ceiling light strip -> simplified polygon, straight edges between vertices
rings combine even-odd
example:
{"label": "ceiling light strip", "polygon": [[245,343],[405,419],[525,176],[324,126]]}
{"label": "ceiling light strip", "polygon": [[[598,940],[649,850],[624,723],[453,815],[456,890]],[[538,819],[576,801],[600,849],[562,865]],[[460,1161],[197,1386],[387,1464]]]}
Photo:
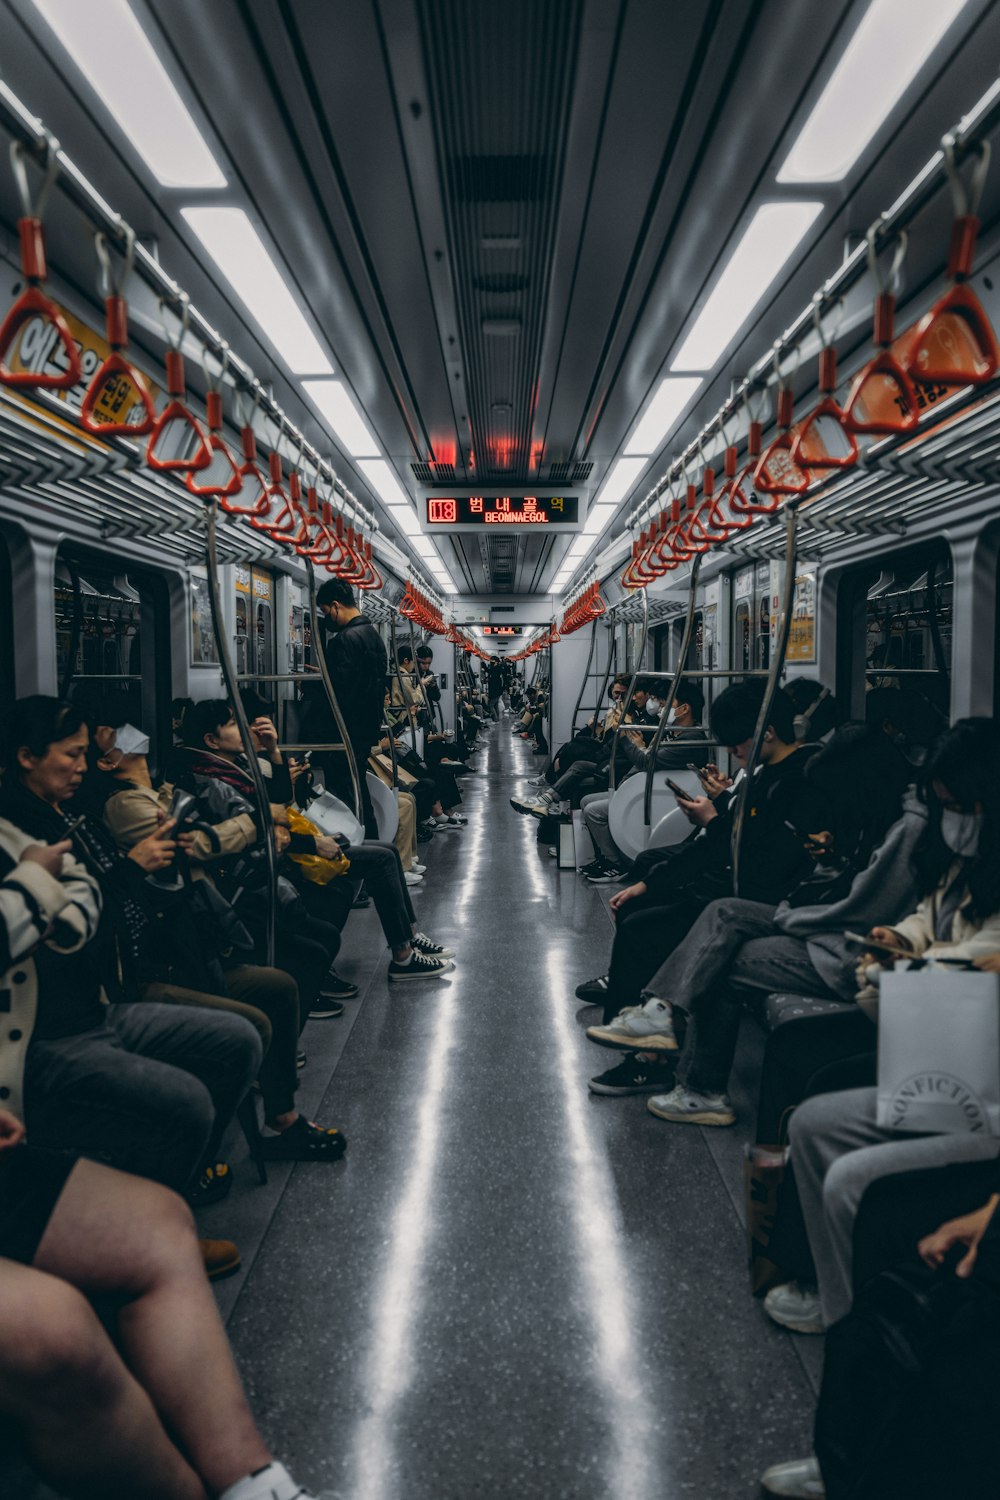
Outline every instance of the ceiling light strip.
{"label": "ceiling light strip", "polygon": [[[20,142],[43,168],[52,151],[60,169],[54,185],[121,251],[125,252],[130,227],[105,201],[38,118],[32,115],[15,93],[0,78],[0,126]],[[353,507],[369,531],[378,529],[378,518],[347,489],[331,465],[304,436],[244,360],[238,356],[193,303],[188,303],[188,330],[202,343],[207,351],[220,360],[225,350],[229,371],[238,387],[246,391],[262,413],[278,425],[308,462],[345,502]],[[139,241],[135,241],[133,270],[165,304],[177,308],[183,303],[185,293]]]}

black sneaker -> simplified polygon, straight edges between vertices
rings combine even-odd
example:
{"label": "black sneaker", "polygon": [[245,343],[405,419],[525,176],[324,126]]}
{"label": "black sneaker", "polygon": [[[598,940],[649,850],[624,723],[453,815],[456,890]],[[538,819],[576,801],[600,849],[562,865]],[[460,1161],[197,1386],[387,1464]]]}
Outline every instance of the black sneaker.
{"label": "black sneaker", "polygon": [[360,987],[338,975],[332,968],[324,980],[320,994],[325,999],[352,999],[358,997]]}
{"label": "black sneaker", "polygon": [[619,882],[623,877],[625,872],[615,865],[604,864],[600,870],[587,876],[588,882],[597,885],[604,885]]}
{"label": "black sneaker", "polygon": [[227,1162],[220,1161],[204,1167],[195,1183],[190,1187],[186,1195],[188,1203],[193,1207],[204,1207],[223,1200],[231,1190],[233,1183],[233,1173]]}
{"label": "black sneaker", "polygon": [[651,1062],[640,1061],[638,1054],[630,1053],[619,1064],[590,1080],[588,1089],[595,1094],[609,1096],[622,1096],[658,1092],[669,1086],[673,1077],[673,1063]]}
{"label": "black sneaker", "polygon": [[363,887],[362,888],[352,902],[352,909],[364,909],[370,907],[371,903],[371,898]]}
{"label": "black sneaker", "polygon": [[330,1019],[340,1017],[344,1012],[344,1005],[342,1001],[327,997],[321,992],[310,1008],[308,1015],[310,1019]]}
{"label": "black sneaker", "polygon": [[441,977],[455,967],[450,959],[440,959],[426,956],[414,947],[410,958],[407,962],[390,961],[388,969],[388,977],[390,981],[411,981]]}
{"label": "black sneaker", "polygon": [[596,858],[584,866],[580,867],[577,872],[587,877],[597,874],[603,871],[604,867],[604,861],[600,858]]}
{"label": "black sneaker", "polygon": [[436,825],[433,825],[428,822],[423,822],[418,825],[416,835],[418,843],[424,843],[433,838]]}
{"label": "black sneaker", "polygon": [[578,985],[575,991],[576,998],[587,1003],[606,1003],[608,996],[608,981],[609,975],[605,975],[589,980]]}
{"label": "black sneaker", "polygon": [[455,951],[434,942],[422,932],[417,932],[411,936],[411,946],[425,956],[438,959],[446,959],[455,957]]}

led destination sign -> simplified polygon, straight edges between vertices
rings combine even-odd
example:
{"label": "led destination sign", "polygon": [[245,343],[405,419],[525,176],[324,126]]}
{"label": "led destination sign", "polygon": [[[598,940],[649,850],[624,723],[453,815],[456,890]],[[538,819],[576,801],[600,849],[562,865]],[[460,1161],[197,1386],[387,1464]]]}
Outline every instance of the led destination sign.
{"label": "led destination sign", "polygon": [[550,527],[561,526],[575,529],[579,520],[579,496],[516,495],[496,497],[478,496],[444,497],[433,496],[426,498],[426,519],[428,526],[475,528],[482,526]]}

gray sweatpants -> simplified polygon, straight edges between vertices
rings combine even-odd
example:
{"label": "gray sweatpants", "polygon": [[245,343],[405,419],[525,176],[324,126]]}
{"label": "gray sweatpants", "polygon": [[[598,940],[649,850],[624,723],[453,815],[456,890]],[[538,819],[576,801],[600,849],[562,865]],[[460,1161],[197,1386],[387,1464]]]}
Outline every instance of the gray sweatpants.
{"label": "gray sweatpants", "polygon": [[736,1048],[742,1007],[739,986],[838,1000],[814,969],[804,940],[783,935],[774,927],[775,906],[728,896],[710,903],[646,986],[646,992],[680,1007],[688,1013],[690,1022],[677,1071],[678,1081],[699,1092],[725,1092]]}
{"label": "gray sweatpants", "polygon": [[825,1323],[830,1326],[851,1310],[853,1290],[853,1237],[855,1221],[865,1190],[879,1178],[962,1163],[995,1161],[1000,1153],[1000,1139],[969,1134],[907,1135],[876,1125],[876,1088],[864,1088],[813,1097],[795,1109],[790,1126],[791,1160],[818,1277]]}
{"label": "gray sweatpants", "polygon": [[589,794],[582,799],[580,804],[590,836],[599,855],[609,864],[622,867],[628,863],[624,858],[611,837],[609,829],[609,811],[611,796],[610,792],[604,791]]}

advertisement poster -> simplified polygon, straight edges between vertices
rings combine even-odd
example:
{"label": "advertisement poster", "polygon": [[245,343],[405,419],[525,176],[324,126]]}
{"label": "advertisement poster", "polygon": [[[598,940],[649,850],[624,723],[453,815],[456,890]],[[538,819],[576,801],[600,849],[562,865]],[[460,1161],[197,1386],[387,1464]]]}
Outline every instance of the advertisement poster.
{"label": "advertisement poster", "polygon": [[211,610],[208,581],[206,577],[191,573],[189,577],[191,620],[191,665],[196,666],[217,666],[219,660],[212,625]]}
{"label": "advertisement poster", "polygon": [[816,580],[813,572],[796,575],[791,623],[786,658],[788,662],[816,662]]}

